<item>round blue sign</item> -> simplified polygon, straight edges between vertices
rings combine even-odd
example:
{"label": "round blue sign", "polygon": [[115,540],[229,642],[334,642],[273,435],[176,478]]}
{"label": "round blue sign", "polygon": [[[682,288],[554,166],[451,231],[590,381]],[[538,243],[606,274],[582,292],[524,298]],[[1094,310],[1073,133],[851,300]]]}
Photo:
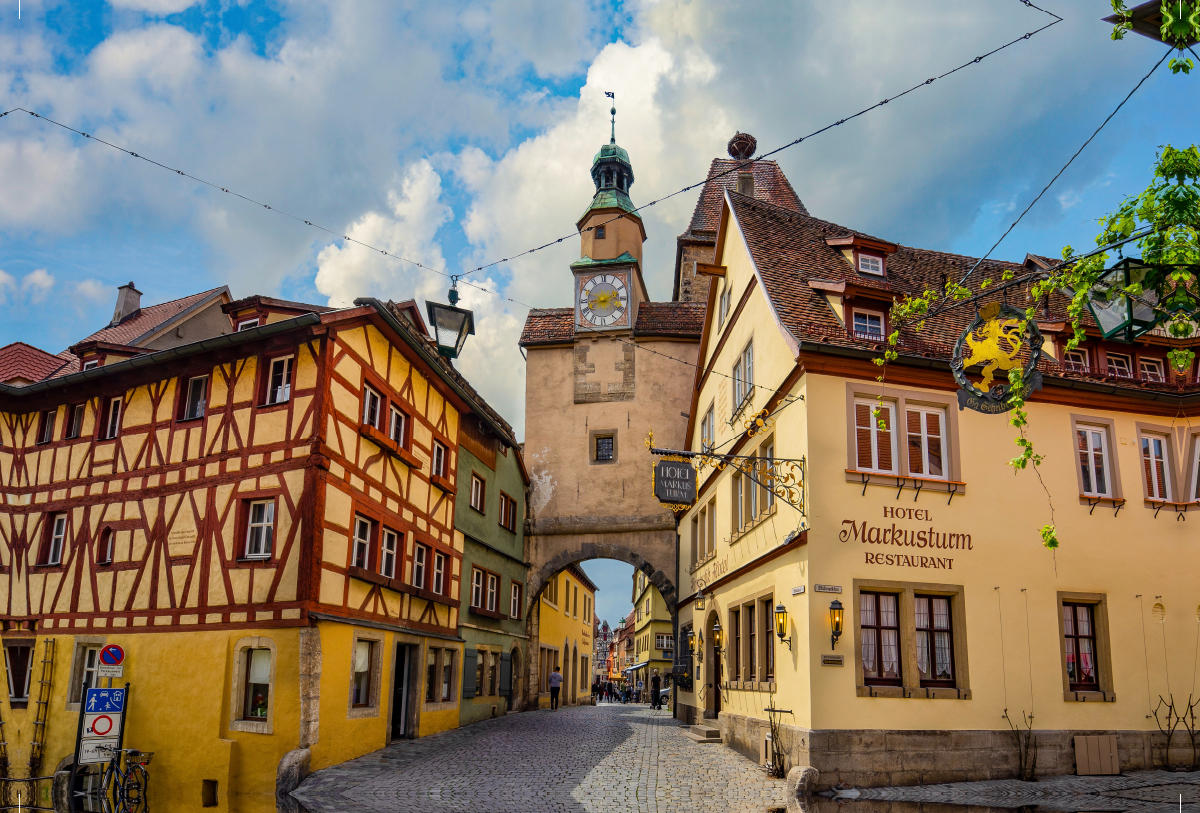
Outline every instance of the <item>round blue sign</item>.
{"label": "round blue sign", "polygon": [[119,665],[123,662],[125,655],[123,648],[114,644],[105,646],[101,651],[99,657],[101,663],[112,666]]}

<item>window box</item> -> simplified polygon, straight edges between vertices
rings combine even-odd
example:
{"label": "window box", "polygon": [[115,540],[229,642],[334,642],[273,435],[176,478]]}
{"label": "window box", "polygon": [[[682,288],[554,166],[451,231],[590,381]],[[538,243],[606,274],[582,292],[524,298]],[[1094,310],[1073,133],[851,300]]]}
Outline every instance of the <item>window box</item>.
{"label": "window box", "polygon": [[447,494],[452,495],[456,494],[456,488],[447,477],[434,474],[430,478],[430,484]]}
{"label": "window box", "polygon": [[356,578],[386,587],[391,587],[394,580],[362,567],[352,565],[347,572],[351,577]]}
{"label": "window box", "polygon": [[507,619],[511,616],[499,611],[489,610],[483,607],[469,606],[469,613],[496,619]]}
{"label": "window box", "polygon": [[407,465],[414,470],[420,470],[422,467],[422,461],[410,450],[404,447],[398,447],[396,451],[397,456]]}

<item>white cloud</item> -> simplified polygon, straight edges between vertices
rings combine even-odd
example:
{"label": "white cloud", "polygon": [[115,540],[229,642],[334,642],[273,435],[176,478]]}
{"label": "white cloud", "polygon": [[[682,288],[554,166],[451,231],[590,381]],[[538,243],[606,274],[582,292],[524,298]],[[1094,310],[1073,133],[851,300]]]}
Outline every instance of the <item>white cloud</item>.
{"label": "white cloud", "polygon": [[166,15],[182,11],[197,4],[201,0],[108,0],[114,8],[133,11],[142,11],[155,15]]}
{"label": "white cloud", "polygon": [[21,279],[20,291],[30,304],[41,304],[55,285],[55,278],[45,268],[33,270]]}
{"label": "white cloud", "polygon": [[10,298],[17,287],[17,281],[12,275],[0,269],[0,305],[8,305]]}

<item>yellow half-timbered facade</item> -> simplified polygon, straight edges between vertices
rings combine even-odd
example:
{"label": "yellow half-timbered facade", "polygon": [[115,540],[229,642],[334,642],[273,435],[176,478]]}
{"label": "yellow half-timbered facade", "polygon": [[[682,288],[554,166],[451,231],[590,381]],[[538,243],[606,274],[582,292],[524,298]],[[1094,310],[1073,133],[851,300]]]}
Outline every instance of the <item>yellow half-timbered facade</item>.
{"label": "yellow half-timbered facade", "polygon": [[149,801],[158,809],[275,810],[276,777],[295,776],[375,750],[394,738],[422,736],[458,726],[462,647],[458,632],[462,545],[453,532],[459,421],[473,394],[432,345],[416,306],[366,300],[341,311],[255,297],[223,305],[228,321],[199,340],[159,350],[109,341],[76,345],[63,367],[31,383],[0,384],[0,613],[7,679],[2,705],[4,764],[11,776],[41,776],[69,768],[74,752],[81,692],[99,683],[94,672],[100,647],[118,643],[126,653],[123,678],[130,686],[125,745],[155,752]]}

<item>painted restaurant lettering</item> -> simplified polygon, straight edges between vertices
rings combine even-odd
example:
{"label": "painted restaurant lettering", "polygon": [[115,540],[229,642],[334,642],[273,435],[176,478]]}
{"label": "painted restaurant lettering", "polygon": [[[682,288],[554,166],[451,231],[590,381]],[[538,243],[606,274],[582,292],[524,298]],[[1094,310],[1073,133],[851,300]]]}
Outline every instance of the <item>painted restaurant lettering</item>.
{"label": "painted restaurant lettering", "polygon": [[[866,544],[946,550],[973,550],[971,534],[942,532],[937,530],[931,525],[926,528],[912,528],[900,527],[894,522],[884,525],[871,525],[865,520],[860,522],[846,518],[842,523],[839,539],[843,542],[856,541]],[[928,509],[904,509],[884,507],[884,518],[907,519],[926,522],[933,522]]]}

